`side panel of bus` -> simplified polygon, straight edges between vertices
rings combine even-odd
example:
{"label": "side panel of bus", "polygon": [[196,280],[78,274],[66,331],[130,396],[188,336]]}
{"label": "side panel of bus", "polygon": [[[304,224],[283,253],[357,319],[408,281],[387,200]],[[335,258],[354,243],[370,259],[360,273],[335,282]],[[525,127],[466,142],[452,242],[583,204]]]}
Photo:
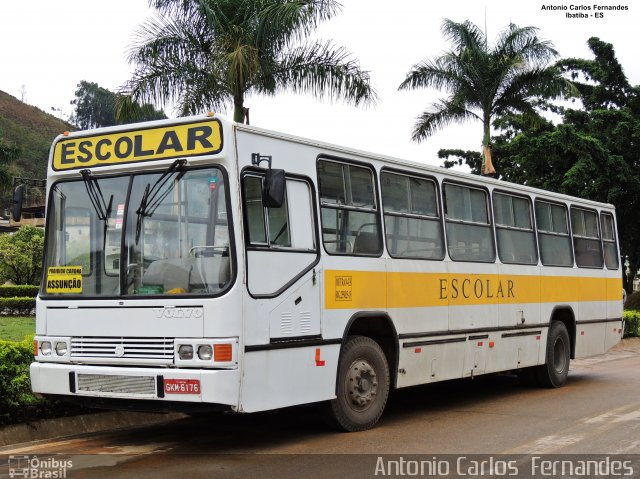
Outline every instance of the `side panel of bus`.
{"label": "side panel of bus", "polygon": [[[545,364],[549,326],[552,320],[565,321],[575,357],[603,353],[620,339],[621,302],[615,299],[620,269],[577,267],[572,256],[562,267],[539,261],[537,201],[558,203],[564,211],[567,226],[562,241],[571,241],[569,216],[572,204],[517,191],[430,175],[416,169],[385,166],[378,160],[239,130],[238,145],[246,247],[245,346],[242,409],[248,412],[334,398],[341,345],[347,334],[369,335],[380,343],[386,355],[394,388]],[[431,181],[437,190],[437,211],[431,219],[440,223],[443,244],[442,257],[401,255],[392,226],[394,219],[427,218],[419,212],[407,214],[389,208],[382,180],[391,174],[417,184]],[[251,156],[257,154],[271,157],[272,167],[286,170],[288,202],[280,213],[257,207],[256,185],[261,183],[267,164],[251,165]],[[325,198],[319,193],[322,170],[335,175],[353,175],[344,183],[370,181],[368,199],[349,205],[349,197],[357,192],[325,190]],[[485,246],[474,239],[476,218],[456,219],[456,207],[476,208],[478,200],[486,203],[482,228]],[[519,204],[519,220],[511,225],[497,213],[495,202]],[[350,214],[359,218],[350,236],[338,236],[336,224]],[[447,204],[447,190],[475,198],[475,206]],[[286,240],[269,232],[270,226],[280,231],[285,217],[287,224]],[[519,247],[518,241],[529,241],[530,249]],[[476,261],[477,248],[487,249]]]}

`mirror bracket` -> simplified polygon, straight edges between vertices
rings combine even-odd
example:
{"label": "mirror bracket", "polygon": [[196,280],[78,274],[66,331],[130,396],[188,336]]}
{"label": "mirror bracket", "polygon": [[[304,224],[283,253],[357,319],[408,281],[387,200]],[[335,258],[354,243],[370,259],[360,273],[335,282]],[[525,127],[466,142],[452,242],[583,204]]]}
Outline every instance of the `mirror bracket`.
{"label": "mirror bracket", "polygon": [[262,198],[263,206],[269,208],[279,208],[283,206],[286,186],[285,171],[281,169],[272,169],[272,156],[268,155],[262,155],[259,153],[251,153],[252,165],[259,167],[262,162],[267,161],[268,167],[263,181]]}

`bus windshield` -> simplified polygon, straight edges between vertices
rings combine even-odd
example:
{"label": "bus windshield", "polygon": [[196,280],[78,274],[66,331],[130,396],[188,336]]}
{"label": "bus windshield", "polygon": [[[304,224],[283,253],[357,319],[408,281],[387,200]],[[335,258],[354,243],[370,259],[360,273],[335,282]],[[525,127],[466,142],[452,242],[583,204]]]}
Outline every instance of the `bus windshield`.
{"label": "bus windshield", "polygon": [[167,171],[110,177],[93,177],[86,169],[79,180],[57,182],[52,188],[49,204],[43,295],[120,296],[221,294],[231,283],[230,225],[227,209],[227,190],[222,170],[217,167],[185,170],[174,163]]}

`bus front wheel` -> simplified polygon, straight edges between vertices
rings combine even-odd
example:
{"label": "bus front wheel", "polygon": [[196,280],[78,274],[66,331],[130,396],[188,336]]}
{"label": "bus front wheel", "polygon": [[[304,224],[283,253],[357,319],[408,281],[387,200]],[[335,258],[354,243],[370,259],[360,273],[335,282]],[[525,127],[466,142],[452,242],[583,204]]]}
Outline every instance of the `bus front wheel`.
{"label": "bus front wheel", "polygon": [[370,338],[362,336],[350,336],[343,346],[339,362],[336,393],[337,397],[330,401],[330,410],[333,419],[337,426],[346,431],[352,432],[369,429],[375,425],[383,413],[388,397],[390,385],[388,362],[384,353],[378,343]]}
{"label": "bus front wheel", "polygon": [[569,370],[570,356],[570,341],[568,332],[566,326],[561,321],[552,321],[549,329],[547,343],[545,364],[538,366],[535,372],[538,383],[542,386],[552,388],[557,388],[563,386],[566,382]]}

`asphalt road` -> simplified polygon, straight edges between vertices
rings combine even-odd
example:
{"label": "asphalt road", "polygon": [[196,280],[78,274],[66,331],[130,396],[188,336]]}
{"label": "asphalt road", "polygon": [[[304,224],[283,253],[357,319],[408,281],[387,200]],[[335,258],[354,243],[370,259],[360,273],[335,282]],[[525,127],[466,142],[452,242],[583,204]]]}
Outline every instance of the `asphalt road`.
{"label": "asphalt road", "polygon": [[[488,471],[499,478],[517,470],[519,476],[526,477],[532,455],[549,459],[567,457],[579,460],[574,454],[625,455],[640,454],[640,339],[626,340],[604,356],[573,361],[567,386],[556,390],[531,388],[520,385],[515,376],[503,375],[442,383],[397,391],[392,397],[385,413],[375,429],[360,433],[341,433],[328,430],[317,407],[304,407],[251,415],[208,415],[182,419],[157,426],[0,448],[0,477],[8,476],[8,455],[38,457],[41,471],[63,471],[68,478],[91,478],[134,477],[138,479],[173,477],[241,478],[266,477],[378,477],[392,470],[420,476],[439,469],[454,478],[462,475],[457,468],[462,461],[463,472],[474,474],[473,461],[504,461],[505,474],[498,464]],[[640,476],[640,456],[629,456],[633,463],[635,478]],[[58,467],[63,461],[71,461],[69,468]],[[628,456],[611,456],[622,460]]]}

